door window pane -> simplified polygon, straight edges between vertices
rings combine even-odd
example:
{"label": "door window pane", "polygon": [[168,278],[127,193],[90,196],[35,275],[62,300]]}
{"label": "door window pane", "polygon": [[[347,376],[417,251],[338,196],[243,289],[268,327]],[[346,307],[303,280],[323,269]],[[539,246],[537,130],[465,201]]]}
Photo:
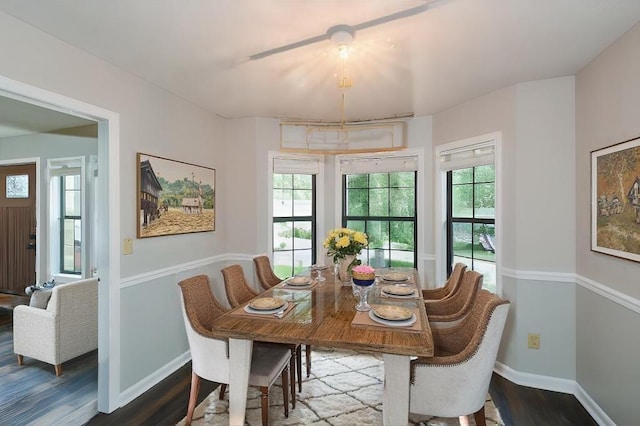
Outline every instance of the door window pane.
{"label": "door window pane", "polygon": [[18,199],[22,199],[29,198],[29,184],[28,175],[6,175],[6,184],[5,188],[6,194],[6,198]]}

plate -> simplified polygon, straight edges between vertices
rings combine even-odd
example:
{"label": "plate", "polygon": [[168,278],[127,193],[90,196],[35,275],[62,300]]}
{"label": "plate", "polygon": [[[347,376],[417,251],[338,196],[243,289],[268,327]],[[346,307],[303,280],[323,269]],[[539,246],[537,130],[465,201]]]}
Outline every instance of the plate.
{"label": "plate", "polygon": [[310,284],[311,284],[312,280],[310,277],[304,276],[295,276],[297,277],[292,277],[287,280],[285,284],[292,286],[306,286]]}
{"label": "plate", "polygon": [[279,298],[273,297],[265,297],[253,300],[247,305],[252,309],[261,311],[264,310],[271,310],[278,309],[285,305],[285,301]]}
{"label": "plate", "polygon": [[407,274],[396,272],[390,272],[392,273],[387,273],[382,275],[381,278],[386,281],[406,281],[410,278]]}
{"label": "plate", "polygon": [[329,267],[326,265],[320,265],[316,264],[311,266],[311,269],[315,271],[322,271],[327,269]]}
{"label": "plate", "polygon": [[381,324],[393,327],[405,327],[413,325],[417,319],[415,315],[411,313],[411,317],[405,320],[400,321],[398,320],[388,320],[378,317],[372,309],[369,313],[369,317],[374,321]]}
{"label": "plate", "polygon": [[385,305],[377,307],[372,310],[375,316],[390,321],[404,321],[410,319],[413,315],[412,311],[408,309],[398,306]]}
{"label": "plate", "polygon": [[395,285],[383,287],[381,291],[387,295],[402,296],[413,296],[415,293],[415,289],[407,286],[401,285]]}
{"label": "plate", "polygon": [[246,312],[252,314],[260,314],[269,315],[284,311],[286,310],[288,306],[288,302],[285,301],[283,305],[279,307],[272,309],[255,309],[250,307],[249,304],[245,305],[244,310]]}

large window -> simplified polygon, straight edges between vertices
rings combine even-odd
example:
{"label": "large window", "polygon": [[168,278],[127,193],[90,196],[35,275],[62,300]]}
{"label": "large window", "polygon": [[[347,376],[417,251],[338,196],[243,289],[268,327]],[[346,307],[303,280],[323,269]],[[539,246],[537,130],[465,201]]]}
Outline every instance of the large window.
{"label": "large window", "polygon": [[316,218],[315,200],[316,196],[316,177],[312,174],[280,173],[273,173],[273,257],[274,271],[279,277],[284,278],[302,272],[314,263],[316,258],[315,248]]}
{"label": "large window", "polygon": [[343,174],[343,201],[342,226],[365,232],[369,239],[369,247],[361,255],[361,261],[375,267],[415,267],[417,262],[416,245],[417,232],[416,199],[416,187],[417,171],[403,172]]}
{"label": "large window", "polygon": [[79,174],[73,175],[60,176],[60,203],[61,211],[60,215],[61,219],[60,234],[60,272],[71,274],[81,274],[82,270],[81,254],[82,234],[82,218],[81,213],[82,209],[81,178]]}
{"label": "large window", "polygon": [[483,287],[495,292],[496,288],[495,243],[495,169],[493,164],[447,171],[447,247],[448,271],[450,272],[453,264],[459,262],[465,263],[468,267],[483,274]]}

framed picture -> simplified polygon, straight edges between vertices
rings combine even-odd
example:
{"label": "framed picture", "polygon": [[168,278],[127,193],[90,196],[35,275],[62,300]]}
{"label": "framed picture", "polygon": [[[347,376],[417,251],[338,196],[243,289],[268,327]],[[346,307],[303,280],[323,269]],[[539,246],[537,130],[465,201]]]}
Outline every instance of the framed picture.
{"label": "framed picture", "polygon": [[141,238],[190,233],[215,231],[215,169],[210,168],[141,153],[137,153],[137,237]]}
{"label": "framed picture", "polygon": [[640,262],[640,138],[635,138],[621,143],[591,152],[591,162],[592,178],[591,197],[592,211],[591,250]]}

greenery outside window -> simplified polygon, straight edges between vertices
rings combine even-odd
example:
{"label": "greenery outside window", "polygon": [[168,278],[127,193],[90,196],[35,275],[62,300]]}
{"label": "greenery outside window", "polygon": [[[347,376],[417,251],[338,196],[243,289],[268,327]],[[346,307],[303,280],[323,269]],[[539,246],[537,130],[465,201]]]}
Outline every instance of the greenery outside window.
{"label": "greenery outside window", "polygon": [[315,236],[316,232],[316,176],[312,174],[280,173],[273,173],[273,257],[274,271],[281,279],[302,272],[316,262]]}
{"label": "greenery outside window", "polygon": [[402,172],[343,174],[343,199],[342,226],[367,233],[369,240],[369,246],[360,256],[362,261],[374,267],[416,267],[417,261],[417,200],[416,185],[417,171]]}
{"label": "greenery outside window", "polygon": [[483,287],[495,292],[496,288],[495,239],[495,168],[493,164],[447,171],[447,259],[448,275],[451,271],[453,264],[459,262],[466,264],[469,268],[484,274]]}
{"label": "greenery outside window", "polygon": [[60,176],[60,205],[61,209],[60,244],[60,272],[70,274],[75,274],[80,275],[82,272],[81,252],[82,238],[82,218],[81,213],[82,209],[81,176],[78,174],[70,175]]}

